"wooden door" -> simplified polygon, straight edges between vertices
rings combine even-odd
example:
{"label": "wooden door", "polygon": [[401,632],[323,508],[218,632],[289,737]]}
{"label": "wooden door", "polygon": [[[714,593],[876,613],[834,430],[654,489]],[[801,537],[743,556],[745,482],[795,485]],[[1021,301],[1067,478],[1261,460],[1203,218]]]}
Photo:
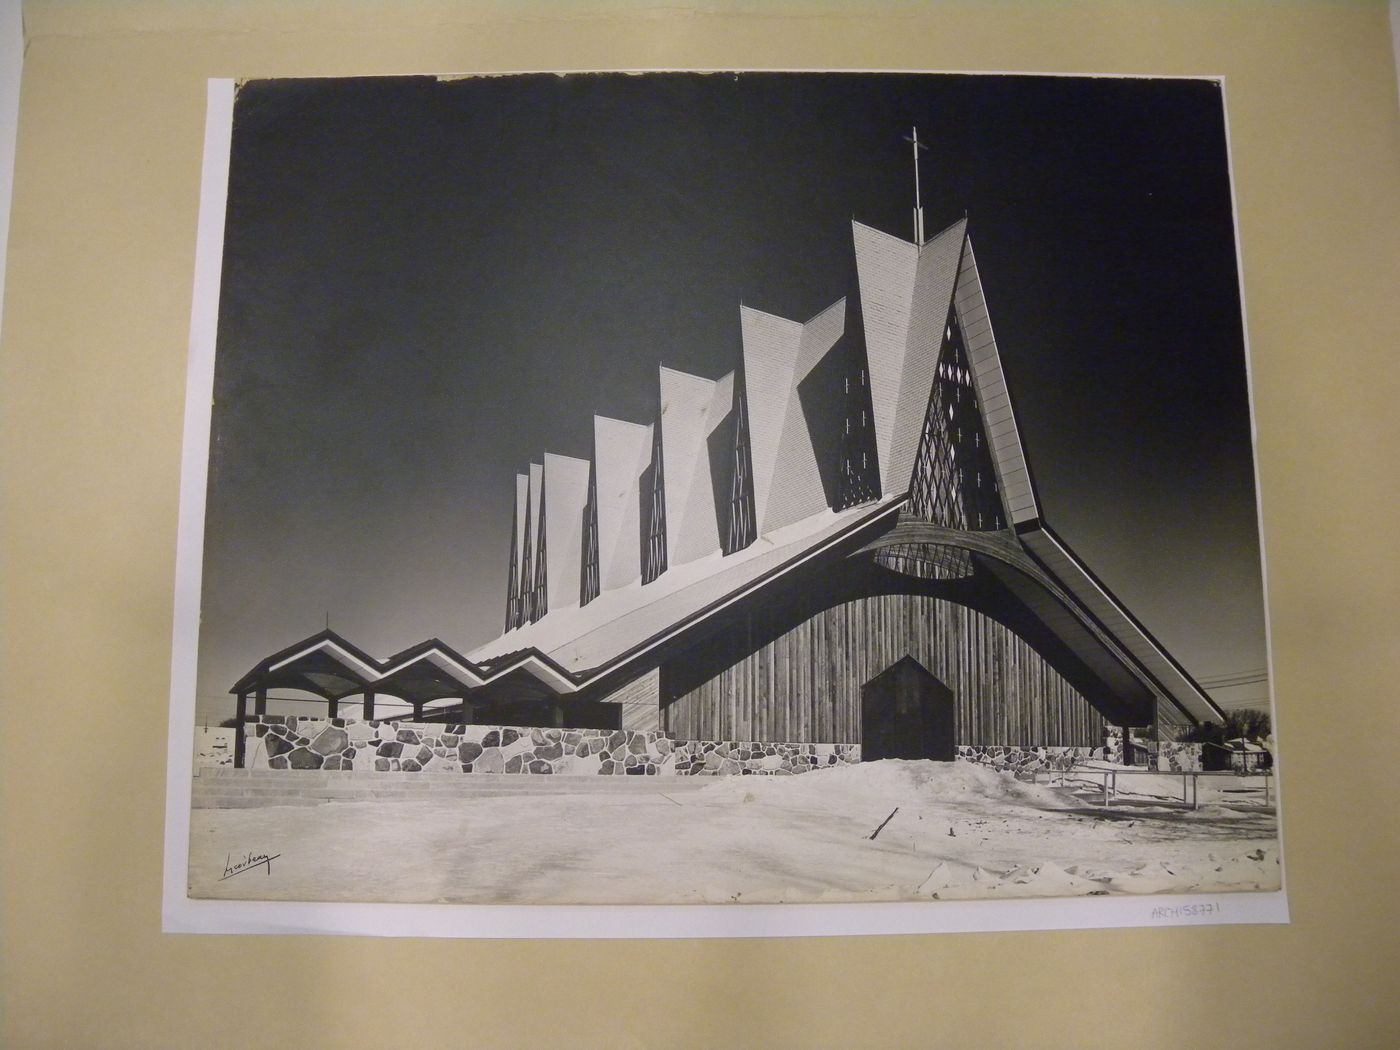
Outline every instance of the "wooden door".
{"label": "wooden door", "polygon": [[862,710],[861,755],[863,762],[887,758],[954,761],[956,746],[954,715],[954,699],[952,691],[911,656],[905,656],[862,686]]}

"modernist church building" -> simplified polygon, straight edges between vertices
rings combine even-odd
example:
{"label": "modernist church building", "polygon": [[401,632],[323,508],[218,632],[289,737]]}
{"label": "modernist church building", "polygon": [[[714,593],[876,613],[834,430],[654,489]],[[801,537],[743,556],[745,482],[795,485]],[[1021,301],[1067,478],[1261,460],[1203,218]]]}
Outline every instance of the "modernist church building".
{"label": "modernist church building", "polygon": [[501,636],[465,655],[433,639],[388,658],[375,657],[328,630],[265,658],[236,684],[240,719],[264,710],[268,689],[301,689],[325,700],[332,716],[348,702],[373,719],[375,701],[390,697],[411,705],[417,719],[510,726],[648,730],[690,740],[858,744],[864,761],[884,757],[953,759],[957,745],[1099,746],[1105,727],[1182,726],[1223,717],[1204,691],[1053,531],[1040,513],[965,219],[926,239],[917,208],[913,241],[852,222],[853,286],[811,318],[785,318],[743,306],[733,371],[706,377],[659,367],[655,417],[633,421],[594,416],[592,457],[585,459],[525,449],[514,482],[514,522],[501,546],[509,561]]}

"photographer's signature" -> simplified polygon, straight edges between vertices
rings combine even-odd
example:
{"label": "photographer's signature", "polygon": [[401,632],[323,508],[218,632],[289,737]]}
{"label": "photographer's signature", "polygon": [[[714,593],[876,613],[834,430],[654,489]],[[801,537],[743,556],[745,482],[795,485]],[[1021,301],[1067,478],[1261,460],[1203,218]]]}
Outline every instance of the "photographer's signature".
{"label": "photographer's signature", "polygon": [[280,858],[281,854],[250,853],[241,854],[238,860],[234,860],[232,854],[227,855],[225,867],[220,882],[242,873],[260,867],[264,868],[266,874],[271,875],[271,861]]}

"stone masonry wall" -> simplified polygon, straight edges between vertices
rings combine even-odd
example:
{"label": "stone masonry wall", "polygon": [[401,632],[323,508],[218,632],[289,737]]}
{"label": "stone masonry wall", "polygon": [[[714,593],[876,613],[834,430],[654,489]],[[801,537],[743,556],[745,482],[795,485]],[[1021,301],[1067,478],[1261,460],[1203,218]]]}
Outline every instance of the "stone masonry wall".
{"label": "stone masonry wall", "polygon": [[1157,756],[1157,770],[1165,772],[1198,772],[1202,770],[1202,759],[1203,745],[1196,743],[1163,742],[1158,745]]}
{"label": "stone masonry wall", "polygon": [[860,762],[860,745],[848,744],[676,741],[672,755],[675,773],[683,775],[767,774],[784,775],[803,773],[820,767]]}
{"label": "stone masonry wall", "polygon": [[[532,728],[396,721],[368,721],[266,715],[248,719],[245,763],[251,768],[348,770],[369,772],[488,773],[524,773],[566,775],[710,775],[743,774],[790,775],[828,766],[860,762],[860,745],[680,740],[658,731]],[[1116,738],[1105,747],[958,745],[956,759],[1015,773],[1068,768],[1083,761],[1121,761]],[[1163,743],[1158,748],[1157,769],[1170,772],[1199,771],[1201,745]]]}
{"label": "stone masonry wall", "polygon": [[[1121,762],[1121,741],[1115,736],[1107,746],[1099,748],[1068,747],[958,746],[956,759],[1018,773],[1050,769],[1067,769],[1079,762],[1092,761]],[[1177,773],[1201,771],[1202,746],[1198,744],[1163,742],[1157,745],[1156,766],[1157,771]]]}
{"label": "stone masonry wall", "polygon": [[987,766],[995,770],[1016,773],[1044,770],[1067,770],[1078,763],[1094,760],[1106,760],[1110,749],[1066,746],[1033,747],[984,745],[958,745],[956,760]]}
{"label": "stone masonry wall", "polygon": [[824,766],[859,761],[859,745],[831,744],[682,741],[656,731],[527,728],[396,721],[368,721],[264,715],[248,720],[245,763],[250,768],[350,770],[359,772],[508,773],[587,775],[700,775],[745,774],[791,775]]}

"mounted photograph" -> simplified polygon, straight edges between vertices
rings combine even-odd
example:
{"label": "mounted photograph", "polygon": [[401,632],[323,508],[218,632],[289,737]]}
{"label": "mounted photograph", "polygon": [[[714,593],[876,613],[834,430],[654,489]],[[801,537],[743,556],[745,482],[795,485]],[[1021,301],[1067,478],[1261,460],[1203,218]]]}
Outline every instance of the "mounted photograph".
{"label": "mounted photograph", "polygon": [[692,72],[534,74],[245,80],[212,91],[191,365],[171,709],[169,840],[188,901],[494,905],[831,905],[898,902],[931,911],[965,902],[1130,898],[1209,909],[1283,888],[1258,492],[1224,92],[1220,79],[915,73]]}

